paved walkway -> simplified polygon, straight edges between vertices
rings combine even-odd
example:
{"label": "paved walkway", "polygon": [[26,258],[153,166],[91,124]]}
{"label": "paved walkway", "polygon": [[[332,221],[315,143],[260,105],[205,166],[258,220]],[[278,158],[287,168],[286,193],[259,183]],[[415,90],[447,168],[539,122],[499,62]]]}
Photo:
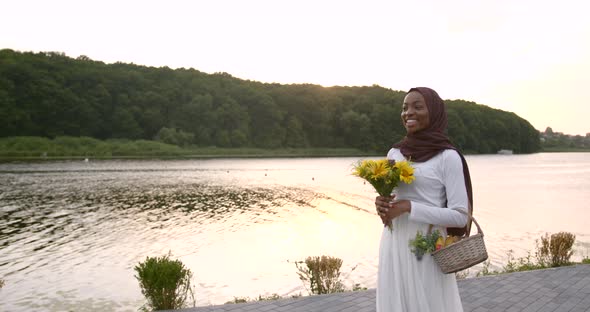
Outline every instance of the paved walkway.
{"label": "paved walkway", "polygon": [[[514,273],[459,280],[458,284],[465,312],[494,312],[498,311],[519,312],[531,312],[535,311],[546,312],[590,312],[590,265],[577,265],[567,267]],[[375,289],[366,291],[350,292],[326,295],[310,296],[293,299],[286,299],[238,304],[232,304],[184,309],[183,312],[235,312],[258,311],[301,312],[375,312]]]}

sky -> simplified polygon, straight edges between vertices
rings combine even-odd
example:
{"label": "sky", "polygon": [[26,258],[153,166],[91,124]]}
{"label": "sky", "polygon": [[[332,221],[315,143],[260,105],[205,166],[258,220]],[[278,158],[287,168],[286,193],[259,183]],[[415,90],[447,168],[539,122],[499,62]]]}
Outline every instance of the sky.
{"label": "sky", "polygon": [[123,62],[157,67],[192,68],[208,73],[226,72],[236,77],[264,82],[359,86],[375,84],[396,90],[405,90],[417,86],[427,86],[437,90],[443,99],[462,99],[513,112],[526,119],[537,129],[542,131],[549,126],[555,131],[584,135],[590,132],[590,32],[590,2],[583,0],[356,0],[202,0],[185,1],[79,0],[0,0],[0,49],[7,48],[19,51],[57,51],[72,57],[83,55],[106,63]]}

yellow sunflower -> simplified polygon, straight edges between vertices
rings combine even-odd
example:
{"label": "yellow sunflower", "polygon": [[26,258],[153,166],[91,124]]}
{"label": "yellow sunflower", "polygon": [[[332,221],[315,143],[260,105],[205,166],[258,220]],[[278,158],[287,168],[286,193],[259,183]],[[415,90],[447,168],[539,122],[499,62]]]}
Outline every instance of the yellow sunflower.
{"label": "yellow sunflower", "polygon": [[414,170],[414,168],[406,161],[395,162],[395,167],[399,169],[400,173],[400,180],[407,184],[411,184],[415,179],[414,174],[413,176]]}
{"label": "yellow sunflower", "polygon": [[387,159],[384,159],[373,162],[371,168],[371,178],[375,180],[380,179],[386,177],[390,169]]}
{"label": "yellow sunflower", "polygon": [[354,167],[354,169],[353,174],[357,176],[365,179],[370,178],[371,174],[371,162],[368,160],[364,160]]}

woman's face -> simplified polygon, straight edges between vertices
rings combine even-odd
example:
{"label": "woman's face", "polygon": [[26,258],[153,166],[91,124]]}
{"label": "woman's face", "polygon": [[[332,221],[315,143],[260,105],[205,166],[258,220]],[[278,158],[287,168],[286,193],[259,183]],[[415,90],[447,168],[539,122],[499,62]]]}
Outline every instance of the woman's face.
{"label": "woman's face", "polygon": [[408,134],[414,133],[418,131],[422,130],[428,127],[429,123],[429,112],[424,98],[419,92],[413,91],[406,95],[402,108],[401,118],[405,128],[406,128]]}

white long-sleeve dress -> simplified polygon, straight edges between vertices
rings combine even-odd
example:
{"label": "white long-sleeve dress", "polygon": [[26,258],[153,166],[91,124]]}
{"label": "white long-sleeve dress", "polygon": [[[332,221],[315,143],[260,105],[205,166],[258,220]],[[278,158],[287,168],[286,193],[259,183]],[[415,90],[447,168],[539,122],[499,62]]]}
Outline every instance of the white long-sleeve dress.
{"label": "white long-sleeve dress", "polygon": [[[409,241],[415,237],[417,231],[427,232],[429,224],[433,224],[435,229],[446,235],[446,227],[464,227],[468,218],[456,210],[468,211],[468,198],[465,186],[461,158],[455,150],[445,150],[424,163],[413,162],[415,181],[409,185],[402,183],[394,191],[397,200],[407,199],[411,201],[411,213],[402,215],[393,221],[393,231],[384,226],[380,245],[376,308],[378,312],[459,312],[463,310],[454,274],[443,274],[431,255],[427,254],[419,261],[411,251]],[[391,149],[386,158],[399,161],[406,160],[398,149]]]}

